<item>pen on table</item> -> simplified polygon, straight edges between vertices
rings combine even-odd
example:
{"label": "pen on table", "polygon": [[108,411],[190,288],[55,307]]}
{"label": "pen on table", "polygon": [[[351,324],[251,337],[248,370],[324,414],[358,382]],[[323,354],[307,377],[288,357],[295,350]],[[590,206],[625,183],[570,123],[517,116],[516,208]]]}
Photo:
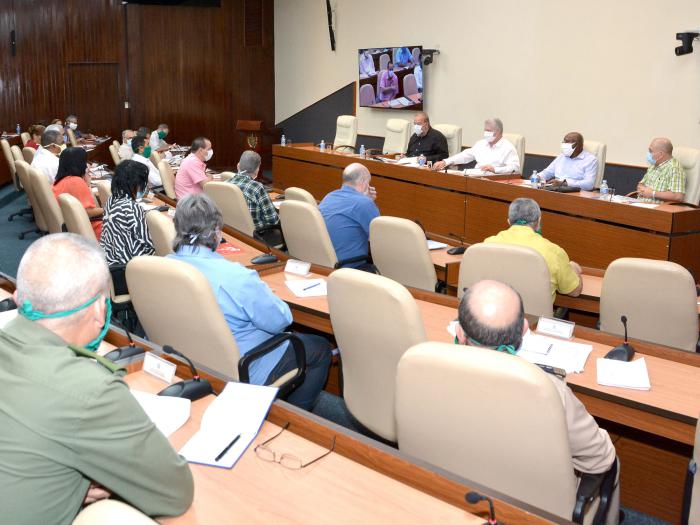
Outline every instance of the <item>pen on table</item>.
{"label": "pen on table", "polygon": [[240,438],[240,434],[239,434],[229,443],[215,459],[217,463],[231,448],[238,440]]}
{"label": "pen on table", "polygon": [[310,289],[320,285],[322,283],[318,282],[314,284],[304,288],[303,289],[302,291],[306,291]]}
{"label": "pen on table", "polygon": [[546,354],[548,354],[551,350],[553,346],[553,344],[550,344],[547,350]]}

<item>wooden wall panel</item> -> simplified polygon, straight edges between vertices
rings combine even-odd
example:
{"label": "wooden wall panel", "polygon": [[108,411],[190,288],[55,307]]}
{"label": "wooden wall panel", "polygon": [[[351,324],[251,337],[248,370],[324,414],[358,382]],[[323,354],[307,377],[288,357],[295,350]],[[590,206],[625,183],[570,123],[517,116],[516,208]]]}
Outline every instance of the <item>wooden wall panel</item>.
{"label": "wooden wall panel", "polygon": [[80,128],[85,132],[101,135],[108,133],[115,137],[119,136],[121,126],[120,117],[119,74],[119,63],[79,63],[77,64],[69,64],[67,70],[69,93],[69,108],[80,117]]}

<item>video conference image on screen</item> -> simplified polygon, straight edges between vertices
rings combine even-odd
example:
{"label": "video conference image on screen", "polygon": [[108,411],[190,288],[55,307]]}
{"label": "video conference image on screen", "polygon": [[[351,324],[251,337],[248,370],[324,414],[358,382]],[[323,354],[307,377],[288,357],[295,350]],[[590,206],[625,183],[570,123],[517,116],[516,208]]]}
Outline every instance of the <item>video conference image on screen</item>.
{"label": "video conference image on screen", "polygon": [[359,74],[359,98],[361,107],[368,107],[392,109],[404,109],[419,110],[423,108],[423,68],[421,62],[422,46],[404,46],[389,48],[372,48],[360,49],[358,54]]}

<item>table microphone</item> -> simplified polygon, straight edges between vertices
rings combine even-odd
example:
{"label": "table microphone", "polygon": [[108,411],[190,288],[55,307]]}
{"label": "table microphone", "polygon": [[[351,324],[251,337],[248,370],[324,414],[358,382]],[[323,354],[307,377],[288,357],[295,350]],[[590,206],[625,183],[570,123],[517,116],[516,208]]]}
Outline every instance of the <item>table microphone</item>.
{"label": "table microphone", "polygon": [[481,501],[487,501],[489,504],[489,517],[488,521],[483,524],[486,525],[504,525],[496,520],[494,507],[492,499],[488,496],[484,496],[474,491],[469,491],[465,496],[466,501],[472,505],[476,504]]}
{"label": "table microphone", "polygon": [[172,384],[161,391],[157,395],[165,396],[185,398],[193,401],[214,393],[210,382],[206,379],[201,379],[194,365],[190,359],[180,352],[168,345],[164,345],[162,348],[165,353],[178,356],[187,362],[193,375],[193,379],[183,381]]}
{"label": "table microphone", "polygon": [[624,340],[623,344],[617,346],[610,351],[605,356],[606,359],[625,361],[630,362],[636,352],[633,347],[628,342],[627,318],[624,314],[620,317],[624,327]]}
{"label": "table microphone", "polygon": [[129,344],[124,346],[119,347],[105,354],[104,357],[114,362],[123,359],[129,358],[146,352],[146,350],[141,346],[136,345],[130,333],[122,323],[116,321],[114,318],[109,321],[123,329],[128,339]]}

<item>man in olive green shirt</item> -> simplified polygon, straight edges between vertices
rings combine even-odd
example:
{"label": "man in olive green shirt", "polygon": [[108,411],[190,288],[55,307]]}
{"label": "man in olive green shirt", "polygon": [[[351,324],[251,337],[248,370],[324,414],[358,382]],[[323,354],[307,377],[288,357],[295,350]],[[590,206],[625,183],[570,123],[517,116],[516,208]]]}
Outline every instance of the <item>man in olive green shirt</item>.
{"label": "man in olive green shirt", "polygon": [[109,275],[103,254],[97,245],[73,234],[48,235],[32,244],[20,261],[15,298],[19,315],[0,331],[0,474],[0,521],[14,524],[70,524],[84,504],[106,497],[118,498],[152,516],[179,515],[190,506],[193,496],[193,480],[186,461],[177,454],[140,407],[121,378],[124,370],[88,350],[96,347],[104,335],[110,314]]}
{"label": "man in olive green shirt", "polygon": [[638,198],[644,202],[655,203],[661,203],[665,201],[674,202],[683,202],[685,196],[686,180],[685,172],[678,161],[672,156],[673,146],[670,140],[666,138],[654,138],[648,147],[647,160],[650,166],[637,188]]}

